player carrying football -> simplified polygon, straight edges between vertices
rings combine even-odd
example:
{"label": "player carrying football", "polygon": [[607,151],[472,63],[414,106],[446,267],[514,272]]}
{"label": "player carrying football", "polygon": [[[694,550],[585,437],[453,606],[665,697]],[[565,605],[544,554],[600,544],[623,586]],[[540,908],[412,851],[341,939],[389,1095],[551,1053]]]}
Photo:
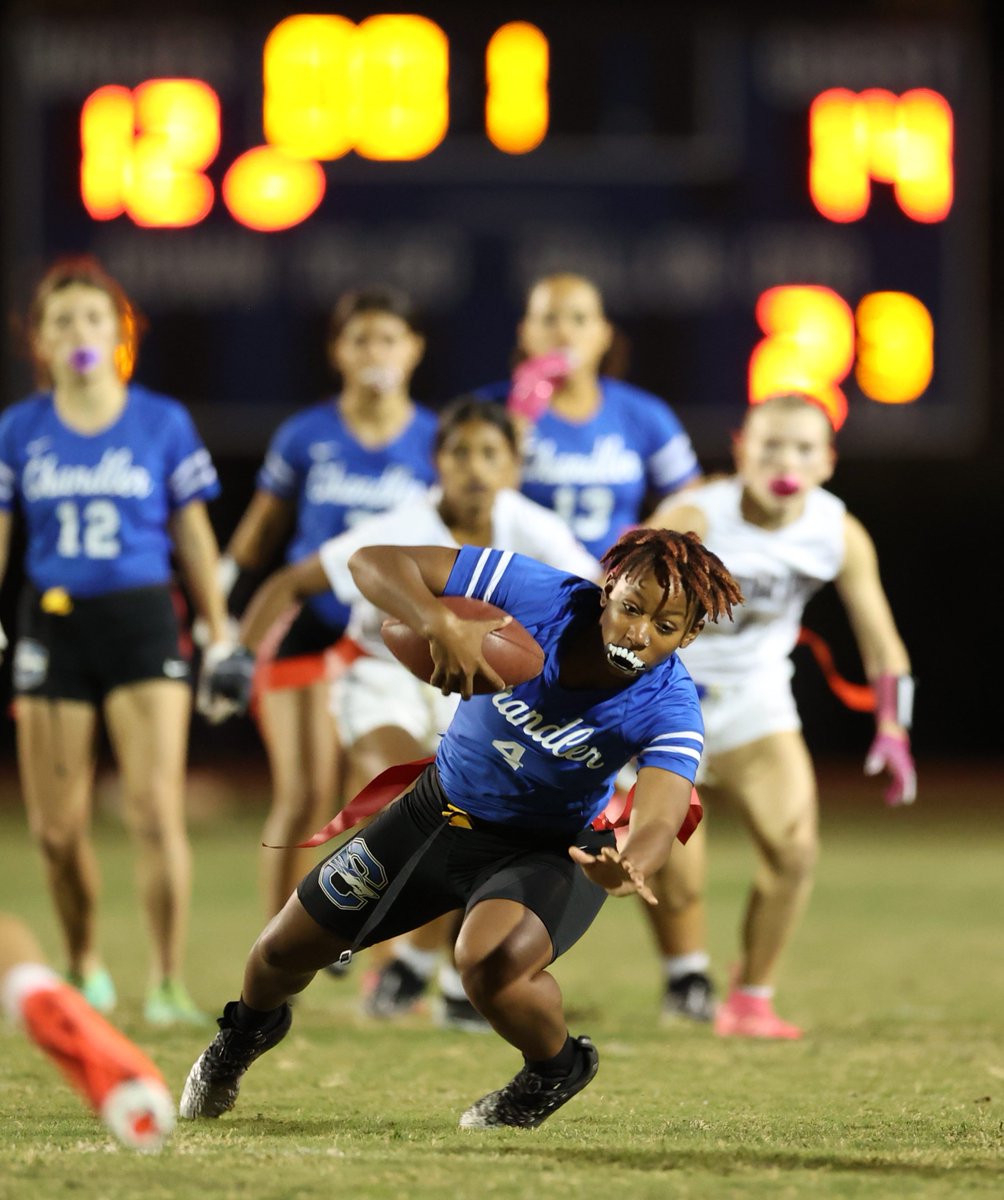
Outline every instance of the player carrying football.
{"label": "player carrying football", "polygon": [[[606,579],[602,588],[510,552],[495,549],[373,546],[356,551],[349,564],[362,594],[430,640],[436,686],[465,696],[431,764],[405,796],[310,872],[256,942],[246,965],[241,998],[226,1004],[217,1036],[192,1067],[181,1100],[182,1117],[217,1117],[235,1105],[242,1075],[254,1060],[281,1040],[292,1022],[288,1000],[339,954],[406,932],[457,906],[467,909],[455,954],[467,994],[499,1034],[524,1054],[525,1065],[507,1085],[476,1102],[460,1117],[461,1128],[535,1127],[589,1083],[598,1068],[598,1053],[589,1038],[569,1036],[557,984],[546,968],[586,931],[608,894],[651,896],[644,880],[664,863],[687,813],[704,739],[696,688],[674,652],[742,600],[740,589],[719,559],[690,534],[638,529],[625,534],[604,556]],[[471,695],[476,674],[502,685],[482,654],[483,635],[503,622],[461,621],[436,601],[439,595],[467,595],[496,604],[522,623],[543,649],[546,663],[539,677],[489,695]],[[640,771],[628,837],[619,853],[612,835],[590,827],[607,803],[616,773],[634,756]]]}

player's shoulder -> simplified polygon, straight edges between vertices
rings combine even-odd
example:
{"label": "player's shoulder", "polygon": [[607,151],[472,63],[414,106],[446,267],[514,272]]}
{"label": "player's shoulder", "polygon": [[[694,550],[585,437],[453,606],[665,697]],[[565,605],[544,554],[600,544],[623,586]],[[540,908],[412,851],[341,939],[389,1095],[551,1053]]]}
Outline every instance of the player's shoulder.
{"label": "player's shoulder", "polygon": [[312,402],[290,414],[278,425],[274,437],[289,441],[300,438],[309,438],[324,434],[330,437],[341,431],[342,427],[335,405],[331,399]]}
{"label": "player's shoulder", "polygon": [[558,530],[564,533],[568,531],[567,523],[557,513],[533,500],[521,492],[511,488],[502,488],[496,494],[494,503],[496,521],[502,520],[508,524],[536,531],[547,531]]}
{"label": "player's shoulder", "polygon": [[675,498],[680,505],[693,504],[699,507],[703,505],[719,505],[727,503],[738,503],[742,494],[742,483],[738,476],[731,474],[708,479],[683,491]]}
{"label": "player's shoulder", "polygon": [[409,432],[422,438],[430,440],[435,436],[438,420],[437,414],[417,402],[413,402],[413,418],[410,424]]}
{"label": "player's shoulder", "polygon": [[826,489],[821,487],[816,487],[807,495],[806,510],[810,516],[817,516],[842,521],[848,514],[846,505],[842,499]]}
{"label": "player's shoulder", "polygon": [[616,403],[629,412],[651,413],[655,412],[664,413],[671,412],[668,402],[656,394],[626,381],[602,375],[600,381],[605,401]]}
{"label": "player's shoulder", "polygon": [[648,702],[645,706],[651,716],[664,713],[668,707],[674,707],[696,714],[695,719],[700,720],[700,702],[697,688],[687,668],[678,654],[674,653],[660,664],[651,678],[652,686],[648,690]]}
{"label": "player's shoulder", "polygon": [[14,434],[31,429],[54,413],[52,392],[35,392],[7,406],[0,414],[0,430],[7,434]]}
{"label": "player's shoulder", "polygon": [[130,408],[138,415],[159,425],[163,422],[186,423],[191,421],[189,410],[179,399],[152,389],[144,385],[130,383],[128,387],[128,396]]}
{"label": "player's shoulder", "polygon": [[601,376],[601,384],[605,402],[604,407],[616,413],[620,423],[628,429],[637,437],[648,434],[654,441],[653,449],[657,448],[670,438],[685,432],[682,424],[670,405],[664,398],[622,380]]}

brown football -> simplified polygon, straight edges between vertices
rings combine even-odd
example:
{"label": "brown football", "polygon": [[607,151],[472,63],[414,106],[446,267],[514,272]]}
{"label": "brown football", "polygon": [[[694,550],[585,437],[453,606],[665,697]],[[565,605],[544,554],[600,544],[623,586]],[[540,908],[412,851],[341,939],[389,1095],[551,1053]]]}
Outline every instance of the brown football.
{"label": "brown football", "polygon": [[[485,635],[483,646],[485,659],[511,687],[540,675],[544,664],[544,654],[538,643],[514,617],[508,625]],[[428,642],[397,618],[388,618],[382,623],[381,636],[393,655],[417,677],[428,682],[434,668]],[[506,615],[504,610],[480,600],[468,597],[444,596],[439,600],[462,618],[487,619]],[[497,690],[485,679],[479,675],[474,682],[474,693],[487,694]]]}

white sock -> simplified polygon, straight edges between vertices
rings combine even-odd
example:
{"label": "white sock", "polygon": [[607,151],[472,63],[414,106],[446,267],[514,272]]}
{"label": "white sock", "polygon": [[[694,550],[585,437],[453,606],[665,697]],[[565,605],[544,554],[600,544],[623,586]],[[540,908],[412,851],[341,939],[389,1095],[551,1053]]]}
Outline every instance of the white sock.
{"label": "white sock", "polygon": [[0,1001],[10,1020],[16,1022],[20,1020],[23,1001],[31,993],[45,989],[51,989],[59,985],[61,981],[57,973],[43,963],[27,962],[16,965],[10,969],[0,982]]}
{"label": "white sock", "polygon": [[394,947],[394,956],[408,967],[423,980],[427,981],[431,978],[440,959],[440,950],[422,950],[414,946],[408,941],[403,941]]}
{"label": "white sock", "polygon": [[666,956],[663,960],[664,968],[667,979],[672,981],[692,973],[707,973],[710,966],[710,955],[705,951],[697,951],[686,954],[675,956]]}
{"label": "white sock", "polygon": [[452,1000],[466,1000],[467,996],[463,986],[460,974],[452,964],[443,963],[440,968],[438,978],[439,989],[444,998]]}
{"label": "white sock", "polygon": [[774,997],[774,987],[769,985],[739,985],[736,990],[740,993],[749,997],[770,1000]]}

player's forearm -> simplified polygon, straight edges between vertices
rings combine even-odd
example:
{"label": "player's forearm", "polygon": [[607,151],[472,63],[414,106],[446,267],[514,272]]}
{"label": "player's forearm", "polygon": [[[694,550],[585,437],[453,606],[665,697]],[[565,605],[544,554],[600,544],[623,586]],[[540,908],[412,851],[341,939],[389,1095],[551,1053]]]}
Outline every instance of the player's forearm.
{"label": "player's forearm", "polygon": [[437,637],[449,615],[427,583],[417,562],[402,548],[390,546],[370,546],[355,551],[349,560],[349,569],[361,593],[379,609],[403,621],[423,637]]}
{"label": "player's forearm", "polygon": [[11,513],[6,510],[0,510],[0,585],[5,578],[9,559],[11,532]]}
{"label": "player's forearm", "polygon": [[329,589],[329,583],[318,558],[314,556],[290,565],[274,573],[255,592],[245,610],[240,626],[239,639],[242,645],[255,652],[275,622],[297,604]]}
{"label": "player's forearm", "polygon": [[289,505],[268,493],[259,491],[255,494],[226,547],[226,555],[232,559],[242,571],[260,571],[269,565],[288,531],[290,523]]}
{"label": "player's forearm", "polygon": [[209,629],[210,641],[223,641],[226,637],[226,605],[218,580],[219,554],[217,543],[204,505],[194,501],[176,514],[173,527],[176,553],[185,583],[198,613],[205,621]]}

